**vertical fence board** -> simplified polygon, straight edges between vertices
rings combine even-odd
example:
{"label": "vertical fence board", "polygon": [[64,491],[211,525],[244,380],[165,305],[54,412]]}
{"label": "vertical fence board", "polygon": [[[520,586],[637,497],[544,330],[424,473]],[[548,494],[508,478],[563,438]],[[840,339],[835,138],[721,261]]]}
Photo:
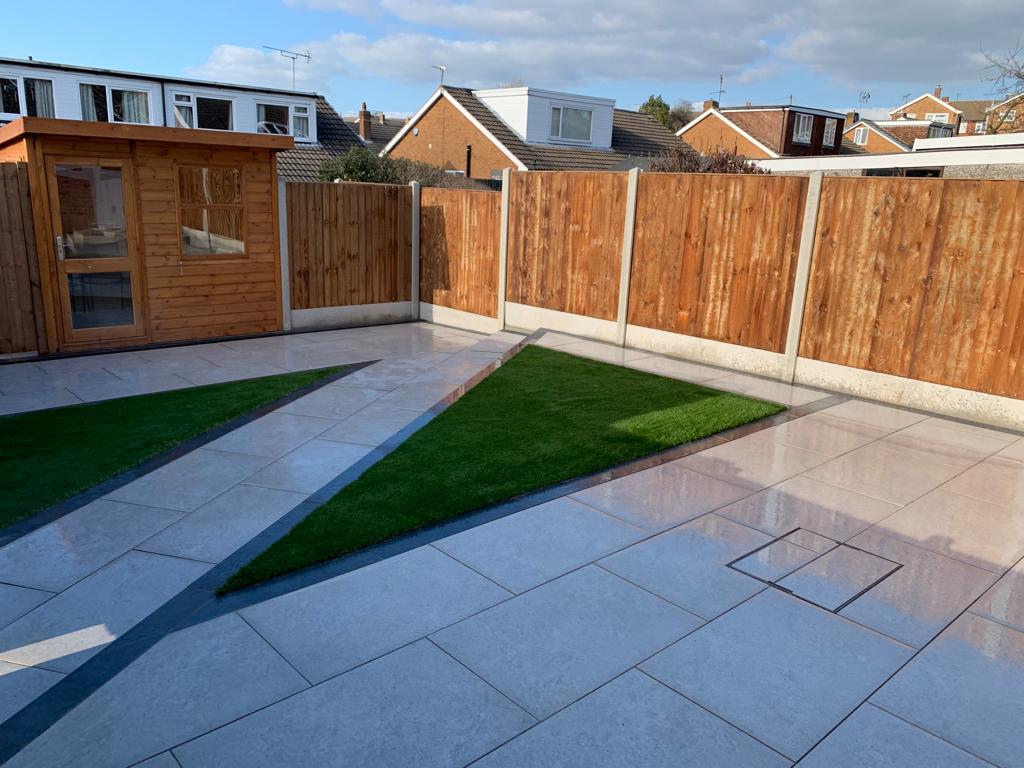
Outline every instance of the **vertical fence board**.
{"label": "vertical fence board", "polygon": [[0,163],[0,355],[33,351],[43,348],[43,323],[37,259],[26,165],[20,163]]}

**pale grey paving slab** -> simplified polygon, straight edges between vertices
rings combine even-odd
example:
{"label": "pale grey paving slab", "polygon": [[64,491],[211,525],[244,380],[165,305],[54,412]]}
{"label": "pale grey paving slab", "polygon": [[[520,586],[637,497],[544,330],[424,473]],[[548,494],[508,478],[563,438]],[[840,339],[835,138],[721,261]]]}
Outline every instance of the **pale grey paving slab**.
{"label": "pale grey paving slab", "polygon": [[1024,510],[1024,462],[998,457],[993,457],[972,467],[946,485],[944,489],[992,503]]}
{"label": "pale grey paving slab", "polygon": [[943,484],[971,465],[971,461],[948,462],[948,454],[915,450],[878,441],[864,446],[815,468],[806,474],[810,477],[895,504],[906,504]]}
{"label": "pale grey paving slab", "polygon": [[85,402],[94,402],[123,397],[127,397],[181,389],[193,386],[191,382],[176,374],[163,374],[130,381],[120,380],[108,383],[80,384],[72,384],[68,386],[69,390]]}
{"label": "pale grey paving slab", "polygon": [[819,412],[783,423],[757,433],[762,438],[770,439],[832,457],[842,454],[887,435],[887,430],[861,422],[844,419]]}
{"label": "pale grey paving slab", "polygon": [[389,391],[411,380],[448,357],[446,354],[441,354],[439,359],[409,359],[403,358],[382,360],[345,377],[348,386]]}
{"label": "pale grey paving slab", "polygon": [[216,451],[199,448],[153,471],[108,494],[106,499],[136,504],[162,507],[187,512],[193,511],[269,464],[270,458]]}
{"label": "pale grey paving slab", "polygon": [[798,764],[804,768],[992,768],[990,764],[866,702]]}
{"label": "pale grey paving slab", "polygon": [[856,400],[848,400],[821,412],[821,413],[861,422],[885,429],[890,432],[907,427],[926,418],[926,415],[908,411],[895,407],[872,402]]}
{"label": "pale grey paving slab", "polygon": [[279,458],[338,423],[336,419],[329,419],[279,412],[272,412],[233,430],[227,434],[207,444],[206,449],[274,458]]}
{"label": "pale grey paving slab", "polygon": [[55,593],[8,584],[0,583],[0,628],[4,627],[51,598]]}
{"label": "pale grey paving slab", "polygon": [[320,435],[322,439],[376,446],[382,443],[421,415],[422,411],[381,406],[371,404]]}
{"label": "pale grey paving slab", "polygon": [[515,593],[521,593],[639,540],[648,534],[644,531],[566,497],[563,497],[474,528],[436,542],[435,546]]}
{"label": "pale grey paving slab", "polygon": [[308,687],[299,674],[234,613],[167,636],[81,703],[8,762],[8,768],[76,768],[80,766],[108,766],[115,768],[132,765]]}
{"label": "pale grey paving slab", "polygon": [[577,340],[557,347],[559,351],[604,362],[620,365],[639,358],[648,357],[651,353],[621,347],[611,344],[589,340],[581,341]]}
{"label": "pale grey paving slab", "polygon": [[432,636],[435,642],[532,714],[543,718],[582,696],[699,626],[702,620],[630,584],[596,566],[587,566],[471,617]]}
{"label": "pale grey paving slab", "polygon": [[1024,462],[1024,439],[1018,439],[1018,440],[996,454],[996,458]]}
{"label": "pale grey paving slab", "polygon": [[5,415],[59,407],[80,404],[82,400],[65,388],[36,391],[24,394],[6,395],[0,395],[0,415]]}
{"label": "pale grey paving slab", "polygon": [[718,510],[718,514],[778,537],[798,528],[812,531],[835,541],[845,541],[898,510],[899,506],[804,476],[797,476]]}
{"label": "pale grey paving slab", "polygon": [[180,768],[179,764],[170,751],[161,754],[137,764],[134,768]]}
{"label": "pale grey paving slab", "polygon": [[100,498],[12,542],[0,550],[0,581],[58,593],[118,557],[133,547],[182,517],[181,511],[133,505]]}
{"label": "pale grey paving slab", "polygon": [[232,488],[136,547],[141,550],[213,563],[218,563],[307,498],[306,494],[241,484]]}
{"label": "pale grey paving slab", "polygon": [[784,539],[780,539],[736,562],[733,566],[737,570],[768,582],[775,582],[817,558],[819,554]]}
{"label": "pale grey paving slab", "polygon": [[774,484],[817,466],[828,460],[828,456],[752,435],[725,443],[678,460],[674,463],[755,491]]}
{"label": "pale grey paving slab", "polygon": [[382,655],[510,597],[510,593],[431,547],[423,547],[245,609],[240,614],[309,680],[319,682]]}
{"label": "pale grey paving slab", "polygon": [[79,371],[72,371],[56,375],[46,375],[42,374],[38,377],[27,377],[4,384],[1,380],[0,392],[6,395],[17,395],[33,393],[38,393],[66,388],[70,390],[77,386],[86,385],[118,384],[122,380],[106,369],[87,369]]}
{"label": "pale grey paving slab", "polygon": [[738,373],[733,373],[709,382],[709,386],[791,406],[803,405],[827,397],[827,393],[775,381],[771,381]]}
{"label": "pale grey paving slab", "polygon": [[30,362],[19,363],[0,366],[0,392],[14,391],[27,383],[36,382],[42,387],[48,376],[40,366]]}
{"label": "pale grey paving slab", "polygon": [[215,766],[246,768],[288,766],[318,767],[363,766],[406,768],[413,766],[462,766],[532,725],[534,719],[428,641],[422,640],[181,746],[173,750],[183,768]]}
{"label": "pale grey paving slab", "polygon": [[971,611],[979,615],[990,618],[1024,632],[1024,561],[1020,561],[1001,578],[971,607]]}
{"label": "pale grey paving slab", "polygon": [[653,532],[662,531],[700,516],[751,494],[750,490],[686,468],[669,463],[627,475],[573,494],[573,498],[634,525]]}
{"label": "pale grey paving slab", "polygon": [[885,443],[889,444],[933,451],[955,458],[964,458],[973,461],[979,461],[1005,448],[1014,441],[1015,436],[995,430],[932,417],[916,423],[885,438]]}
{"label": "pale grey paving slab", "polygon": [[243,363],[207,368],[196,368],[180,372],[178,375],[195,385],[204,385],[257,378],[288,373],[287,369],[268,363],[254,363],[248,364]]}
{"label": "pale grey paving slab", "polygon": [[873,584],[894,571],[899,565],[876,555],[846,546],[840,545],[790,574],[778,582],[779,586],[828,610],[835,610]]}
{"label": "pale grey paving slab", "polygon": [[631,670],[519,736],[474,764],[472,768],[521,768],[525,766],[543,766],[547,768],[622,768],[626,766],[643,766],[649,768],[786,768],[790,762],[742,732],[642,673]]}
{"label": "pale grey paving slab", "polygon": [[872,703],[994,764],[1006,767],[1024,765],[1024,696],[1024,634],[989,620],[967,613],[959,618],[871,698]]}
{"label": "pale grey paving slab", "polygon": [[247,484],[309,494],[314,492],[352,465],[372,450],[370,446],[319,439],[313,439],[246,479]]}
{"label": "pale grey paving slab", "polygon": [[995,574],[886,535],[876,528],[863,533],[851,541],[852,545],[900,563],[902,567],[841,611],[843,615],[914,647],[921,648],[936,635],[991,585],[996,578]]}
{"label": "pale grey paving slab", "polygon": [[0,660],[0,724],[37,698],[62,679],[65,675],[47,670],[22,666]]}
{"label": "pale grey paving slab", "polygon": [[344,385],[323,387],[280,408],[279,412],[326,418],[337,420],[344,419],[380,398],[383,394],[380,390]]}
{"label": "pale grey paving slab", "polygon": [[18,664],[37,666],[68,674],[100,651],[208,570],[208,564],[183,559],[132,551],[89,576],[0,631],[0,659]]}
{"label": "pale grey paving slab", "polygon": [[44,370],[46,374],[55,376],[83,370],[99,370],[111,365],[125,364],[145,360],[139,352],[122,352],[97,355],[88,355],[36,361],[35,365]]}
{"label": "pale grey paving slab", "polygon": [[712,619],[763,589],[765,585],[758,581],[727,567],[726,563],[770,541],[767,535],[712,514],[708,514],[599,561],[601,566],[705,619]]}
{"label": "pale grey paving slab", "polygon": [[997,573],[1005,571],[1024,555],[1024,507],[1002,506],[952,492],[950,484],[925,495],[878,524],[877,530],[930,550]]}
{"label": "pale grey paving slab", "polygon": [[838,542],[808,529],[800,528],[786,535],[783,540],[810,550],[819,554],[823,554],[838,546]]}
{"label": "pale grey paving slab", "polygon": [[457,381],[421,382],[415,379],[396,388],[379,399],[375,404],[390,408],[399,408],[424,411],[432,407],[463,383],[464,378]]}
{"label": "pale grey paving slab", "polygon": [[640,668],[689,698],[792,759],[798,759],[864,700],[869,694],[910,657],[912,650],[861,626],[774,589],[768,589],[642,664]]}
{"label": "pale grey paving slab", "polygon": [[550,348],[562,346],[580,341],[578,337],[568,335],[555,332],[546,332],[537,340],[534,343],[538,346]]}
{"label": "pale grey paving slab", "polygon": [[694,382],[705,382],[725,376],[727,372],[722,370],[690,362],[657,356],[653,356],[632,360],[625,363],[625,367],[656,374],[661,376]]}

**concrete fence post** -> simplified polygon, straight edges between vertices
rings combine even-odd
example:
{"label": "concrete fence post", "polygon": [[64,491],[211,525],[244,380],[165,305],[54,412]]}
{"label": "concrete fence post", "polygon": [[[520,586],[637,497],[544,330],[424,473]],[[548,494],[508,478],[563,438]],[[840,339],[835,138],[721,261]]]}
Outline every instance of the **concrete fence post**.
{"label": "concrete fence post", "polygon": [[277,179],[279,240],[281,297],[282,309],[282,329],[289,332],[292,328],[290,289],[290,273],[288,243],[287,188],[285,178],[279,175]]}
{"label": "concrete fence post", "polygon": [[504,168],[502,172],[501,203],[499,249],[499,269],[497,291],[497,318],[499,326],[504,330],[506,322],[507,269],[509,230],[511,168]]}
{"label": "concrete fence post", "polygon": [[791,307],[784,356],[783,377],[790,382],[794,381],[799,348],[817,224],[823,179],[822,172],[811,172],[809,180],[801,231]]}
{"label": "concrete fence post", "polygon": [[622,245],[617,314],[616,343],[621,346],[625,346],[631,273],[639,175],[639,168],[633,168],[628,173],[628,182],[625,208],[624,231]]}
{"label": "concrete fence post", "polygon": [[411,192],[411,289],[410,295],[412,319],[417,322],[420,318],[420,237],[421,215],[421,184],[414,180],[410,182]]}

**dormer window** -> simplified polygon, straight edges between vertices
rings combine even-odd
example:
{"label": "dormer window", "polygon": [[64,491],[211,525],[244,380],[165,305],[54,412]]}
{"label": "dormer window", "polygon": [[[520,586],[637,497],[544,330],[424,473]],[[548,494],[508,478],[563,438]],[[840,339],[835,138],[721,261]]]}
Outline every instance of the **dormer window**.
{"label": "dormer window", "polygon": [[564,107],[551,107],[550,138],[572,141],[587,142],[591,141],[592,110],[587,110]]}
{"label": "dormer window", "polygon": [[813,121],[813,115],[798,113],[794,122],[793,135],[793,141],[796,143],[809,144],[811,140]]}

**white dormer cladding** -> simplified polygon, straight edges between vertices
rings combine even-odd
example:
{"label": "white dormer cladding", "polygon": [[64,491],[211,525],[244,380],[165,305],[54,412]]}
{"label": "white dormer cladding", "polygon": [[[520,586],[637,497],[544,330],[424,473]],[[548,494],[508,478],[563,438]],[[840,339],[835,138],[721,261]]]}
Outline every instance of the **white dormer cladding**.
{"label": "white dormer cladding", "polygon": [[[615,100],[523,87],[475,90],[474,95],[479,99],[527,143],[610,149]],[[589,117],[590,139],[570,138],[583,135],[582,129]]]}

